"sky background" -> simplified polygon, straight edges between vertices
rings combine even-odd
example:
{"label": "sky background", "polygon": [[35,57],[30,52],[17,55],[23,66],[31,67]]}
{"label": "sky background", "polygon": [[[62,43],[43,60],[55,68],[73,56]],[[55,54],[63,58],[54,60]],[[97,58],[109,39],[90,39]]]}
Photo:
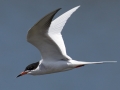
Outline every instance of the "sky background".
{"label": "sky background", "polygon": [[[120,32],[120,0],[0,0],[0,90],[120,90]],[[33,46],[26,41],[26,36],[28,31],[37,21],[50,12],[58,8],[63,8],[54,16],[57,17],[63,13],[78,5],[82,5],[71,17],[66,24],[64,28],[62,33],[66,46],[68,55],[70,55],[73,59],[77,60],[86,61],[104,61],[115,60],[119,62],[112,64],[88,65],[80,68],[69,71],[52,74],[38,76],[34,76],[26,75],[17,79],[16,77],[27,65],[40,60],[41,59],[39,51]]]}

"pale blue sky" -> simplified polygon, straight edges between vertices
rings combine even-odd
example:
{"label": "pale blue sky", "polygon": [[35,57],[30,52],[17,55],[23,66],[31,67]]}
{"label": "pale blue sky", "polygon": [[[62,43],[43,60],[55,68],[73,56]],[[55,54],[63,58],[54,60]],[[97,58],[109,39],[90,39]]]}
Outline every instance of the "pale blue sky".
{"label": "pale blue sky", "polygon": [[[0,90],[120,90],[120,63],[119,65],[120,59],[120,0],[18,0],[0,0]],[[90,65],[69,71],[60,73],[52,74],[37,76],[33,76],[27,75],[16,79],[15,77],[29,64],[40,60],[40,55],[38,50],[33,46],[26,41],[26,35],[28,30],[41,18],[45,15],[54,10],[58,8],[63,8],[54,16],[57,17],[66,11],[78,5],[82,5],[71,17],[68,21],[63,30],[62,34],[67,48],[67,52],[72,58],[76,60],[87,61],[104,61],[115,60],[119,63],[113,64]]]}

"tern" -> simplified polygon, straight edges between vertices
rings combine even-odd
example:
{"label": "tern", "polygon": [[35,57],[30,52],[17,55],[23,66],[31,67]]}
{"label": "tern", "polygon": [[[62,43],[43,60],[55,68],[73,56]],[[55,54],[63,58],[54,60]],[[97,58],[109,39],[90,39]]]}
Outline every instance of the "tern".
{"label": "tern", "polygon": [[66,47],[65,47],[63,39],[61,33],[62,30],[69,17],[80,7],[80,5],[71,9],[64,13],[54,20],[52,22],[52,20],[55,15],[61,8],[58,9],[50,13],[45,16],[34,25],[28,32],[27,37],[27,41],[33,45],[40,51],[42,58],[40,61],[33,63],[27,66],[24,71],[17,76],[18,77],[28,74],[29,75],[40,75],[54,73],[61,72],[69,70],[80,67],[90,64],[96,64],[109,63],[113,63],[118,61],[108,61],[90,62],[80,61],[74,60],[69,56],[67,55],[66,51]]}

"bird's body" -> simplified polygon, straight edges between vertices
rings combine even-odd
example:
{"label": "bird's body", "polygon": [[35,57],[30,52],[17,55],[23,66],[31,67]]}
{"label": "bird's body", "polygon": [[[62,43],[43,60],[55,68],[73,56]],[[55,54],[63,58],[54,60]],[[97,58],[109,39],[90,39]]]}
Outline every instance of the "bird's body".
{"label": "bird's body", "polygon": [[[67,60],[69,61],[64,60],[66,61],[62,60],[64,61],[60,60],[52,61],[48,62],[47,60],[47,62],[44,60],[40,60],[38,67],[34,70],[33,70],[27,74],[34,75],[40,75],[53,73],[66,71],[69,70],[76,68],[81,67],[88,64],[98,64],[107,63],[107,61],[93,62],[88,62],[73,60]],[[108,63],[112,62],[116,62],[114,61],[108,61]]]}
{"label": "bird's body", "polygon": [[40,75],[53,73],[65,71],[80,67],[89,64],[99,64],[107,62],[109,63],[112,62],[117,62],[115,61],[109,61],[91,62],[87,62],[74,60],[69,56],[67,55],[66,50],[63,39],[61,33],[62,30],[65,24],[68,19],[80,6],[78,6],[66,12],[54,20],[52,22],[52,20],[54,16],[60,9],[60,8],[48,14],[39,21],[28,31],[27,40],[30,43],[36,47],[40,51],[42,58],[43,59],[38,62],[28,65],[24,71],[19,75],[17,77],[21,76],[25,74],[36,75]]}
{"label": "bird's body", "polygon": [[[73,69],[73,67],[69,65],[69,62],[65,61],[44,62],[43,60],[41,60],[39,66],[35,69],[35,73],[34,70],[33,71],[32,73],[28,73],[32,75],[43,75],[43,74],[50,74],[50,73],[62,72],[62,71],[66,71],[67,70]],[[33,72],[34,72],[34,73]]]}

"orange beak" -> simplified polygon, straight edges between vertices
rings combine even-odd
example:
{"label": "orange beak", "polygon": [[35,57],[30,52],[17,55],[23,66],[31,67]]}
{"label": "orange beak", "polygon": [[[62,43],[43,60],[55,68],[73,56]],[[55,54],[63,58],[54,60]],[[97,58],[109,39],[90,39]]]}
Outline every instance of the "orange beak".
{"label": "orange beak", "polygon": [[26,74],[29,72],[24,71],[23,72],[19,74],[16,78]]}

